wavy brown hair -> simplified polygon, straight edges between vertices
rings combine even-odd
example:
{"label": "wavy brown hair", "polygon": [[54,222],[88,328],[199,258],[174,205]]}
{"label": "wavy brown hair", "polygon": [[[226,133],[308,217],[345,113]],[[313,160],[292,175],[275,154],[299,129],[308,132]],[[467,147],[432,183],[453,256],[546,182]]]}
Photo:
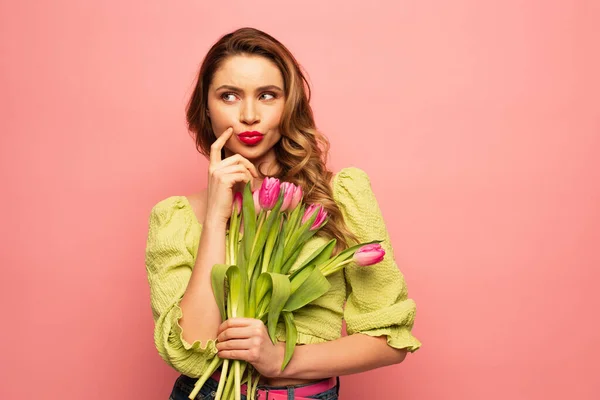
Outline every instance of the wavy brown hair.
{"label": "wavy brown hair", "polygon": [[284,45],[268,34],[253,28],[241,28],[220,38],[209,50],[201,65],[194,90],[187,106],[186,113],[188,128],[195,140],[197,151],[209,158],[211,145],[216,139],[207,115],[208,89],[216,71],[228,57],[239,55],[251,55],[264,57],[272,62],[279,68],[284,80],[285,104],[279,126],[281,139],[273,146],[279,169],[274,177],[302,186],[304,194],[304,202],[321,204],[330,216],[328,222],[317,234],[336,239],[335,253],[352,244],[357,242],[356,236],[347,228],[340,210],[333,198],[333,192],[330,183],[334,174],[326,166],[330,142],[316,129],[313,113],[309,104],[311,95],[310,86],[299,64],[291,53]]}

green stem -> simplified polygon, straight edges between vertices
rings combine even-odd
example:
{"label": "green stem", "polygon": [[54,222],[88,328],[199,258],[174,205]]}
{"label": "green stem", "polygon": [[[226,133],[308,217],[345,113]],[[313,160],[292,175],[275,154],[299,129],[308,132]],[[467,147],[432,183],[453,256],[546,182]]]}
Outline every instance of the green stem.
{"label": "green stem", "polygon": [[239,359],[234,361],[235,375],[235,400],[241,400],[241,382],[240,367],[240,363]]}
{"label": "green stem", "polygon": [[341,267],[352,262],[354,260],[351,258],[347,260],[333,266],[334,267],[326,266],[327,267],[322,270],[322,272],[324,276],[328,276],[336,272],[342,268],[339,267]]}
{"label": "green stem", "polygon": [[270,262],[273,251],[274,245],[280,230],[280,224],[281,220],[280,218],[276,218],[268,234],[267,240],[264,249],[262,263],[262,271],[263,273],[268,271],[268,266]]}
{"label": "green stem", "polygon": [[258,385],[260,378],[260,374],[257,372],[253,382],[253,385],[249,385],[248,388],[250,395],[249,399],[252,400],[256,400],[256,389]]}
{"label": "green stem", "polygon": [[228,374],[226,383],[224,391],[224,398],[225,400],[229,400],[231,397],[231,391],[233,387],[234,381],[234,368],[231,368]]}
{"label": "green stem", "polygon": [[240,224],[241,215],[237,215],[236,220],[233,243],[232,260],[232,264],[237,265],[237,259],[239,240],[240,231],[240,227],[241,223]]}
{"label": "green stem", "polygon": [[266,220],[266,212],[263,210],[261,210],[259,216],[259,224],[256,230],[256,235],[255,233],[254,240],[252,246],[252,252],[253,252],[256,245],[258,239],[258,235],[261,230],[265,220]]}
{"label": "green stem", "polygon": [[226,378],[228,371],[229,363],[230,359],[225,359],[223,365],[215,398],[215,400],[221,400],[221,398],[225,386]]}
{"label": "green stem", "polygon": [[195,384],[192,392],[190,393],[189,398],[193,400],[201,389],[204,384],[208,379],[216,370],[218,368],[222,361],[219,357],[215,356],[205,372],[198,380]]}
{"label": "green stem", "polygon": [[233,264],[233,258],[234,260],[233,251],[234,248],[233,243],[234,235],[235,223],[236,215],[234,210],[230,220],[228,239],[229,246],[227,256],[228,254],[228,259],[225,264]]}
{"label": "green stem", "polygon": [[263,210],[261,210],[258,217],[258,226],[255,232],[254,239],[251,247],[248,253],[249,255],[246,260],[247,266],[247,270],[249,281],[254,273],[255,268],[255,264],[257,264],[258,256],[258,250],[256,249],[256,245],[258,241],[261,229],[266,219],[266,212]]}

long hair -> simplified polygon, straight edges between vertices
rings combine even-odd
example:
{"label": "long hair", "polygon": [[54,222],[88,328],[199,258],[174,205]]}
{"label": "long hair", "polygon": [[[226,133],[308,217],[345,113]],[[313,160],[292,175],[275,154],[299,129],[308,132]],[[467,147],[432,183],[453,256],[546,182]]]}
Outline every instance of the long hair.
{"label": "long hair", "polygon": [[304,202],[321,204],[329,215],[329,222],[319,231],[318,235],[336,239],[335,253],[356,242],[356,236],[347,228],[341,212],[334,199],[330,184],[333,174],[326,166],[329,147],[329,143],[325,136],[317,131],[312,110],[309,104],[311,95],[310,86],[299,64],[291,53],[284,45],[268,34],[259,30],[245,27],[225,35],[218,40],[207,53],[200,68],[195,87],[186,109],[186,117],[189,130],[195,140],[197,150],[208,158],[210,151],[210,147],[216,139],[207,113],[208,89],[216,71],[228,57],[239,55],[251,55],[264,57],[274,63],[280,71],[284,79],[285,105],[279,125],[281,139],[273,146],[279,169],[274,177],[302,186],[304,194]]}

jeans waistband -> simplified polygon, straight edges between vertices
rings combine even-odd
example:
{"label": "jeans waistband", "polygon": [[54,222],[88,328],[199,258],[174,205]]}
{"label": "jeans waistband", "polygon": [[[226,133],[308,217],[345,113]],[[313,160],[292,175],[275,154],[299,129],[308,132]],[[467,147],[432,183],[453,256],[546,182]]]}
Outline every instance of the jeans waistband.
{"label": "jeans waistband", "polygon": [[[286,399],[291,390],[294,394],[294,398],[301,400],[307,396],[313,396],[331,389],[339,385],[339,377],[331,377],[317,382],[285,386],[272,386],[259,384],[257,388],[257,399],[265,400]],[[184,390],[193,388],[198,379],[186,376],[182,374],[176,382]],[[220,375],[218,371],[206,381],[204,385],[209,390],[216,391]],[[246,395],[247,389],[247,384],[242,384],[242,394]]]}

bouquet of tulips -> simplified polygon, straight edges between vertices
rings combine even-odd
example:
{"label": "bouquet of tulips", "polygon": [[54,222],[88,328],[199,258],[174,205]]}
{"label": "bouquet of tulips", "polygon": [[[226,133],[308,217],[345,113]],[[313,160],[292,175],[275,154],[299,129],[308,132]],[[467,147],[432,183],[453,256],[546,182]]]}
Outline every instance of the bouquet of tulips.
{"label": "bouquet of tulips", "polygon": [[[317,299],[329,290],[330,285],[326,277],[340,270],[353,261],[362,266],[374,264],[382,260],[385,253],[379,244],[381,240],[358,244],[332,256],[336,242],[335,238],[316,250],[299,265],[292,269],[305,243],[327,223],[327,213],[322,206],[315,204],[306,205],[302,203],[302,188],[288,182],[281,183],[277,178],[265,178],[260,189],[252,193],[249,182],[242,193],[235,193],[226,244],[226,264],[214,264],[211,276],[213,292],[223,321],[229,318],[243,317],[261,319],[266,325],[271,341],[276,344],[276,328],[279,321],[283,320],[286,338],[285,355],[281,370],[283,371],[291,359],[296,345],[297,332],[294,320],[294,311]],[[215,399],[241,399],[241,384],[247,383],[248,399],[252,400],[260,377],[246,361],[221,359],[216,355],[208,368],[198,380],[189,398],[193,399],[206,381],[218,368],[223,366]]]}

